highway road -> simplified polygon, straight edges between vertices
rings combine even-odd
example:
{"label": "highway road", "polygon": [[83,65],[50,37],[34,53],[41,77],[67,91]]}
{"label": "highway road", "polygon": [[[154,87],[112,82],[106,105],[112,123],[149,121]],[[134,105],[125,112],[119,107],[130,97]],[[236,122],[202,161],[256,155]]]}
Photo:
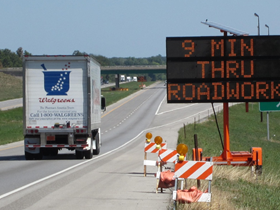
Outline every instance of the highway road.
{"label": "highway road", "polygon": [[[117,210],[124,209],[169,209],[171,202],[171,192],[168,188],[163,193],[155,194],[156,179],[153,174],[157,171],[155,167],[148,167],[147,177],[143,177],[143,166],[145,134],[150,131],[154,137],[160,135],[167,143],[167,147],[174,150],[177,144],[178,130],[185,123],[193,123],[194,119],[201,119],[211,114],[211,104],[166,104],[166,87],[161,83],[156,83],[108,107],[102,118],[102,146],[100,155],[96,156],[89,160],[76,160],[73,152],[67,150],[60,152],[58,156],[49,156],[39,161],[25,161],[24,156],[23,141],[0,147],[0,209],[32,209],[94,209],[100,210],[113,209]],[[216,109],[222,109],[222,104],[215,104]],[[150,158],[156,159],[150,153]]]}

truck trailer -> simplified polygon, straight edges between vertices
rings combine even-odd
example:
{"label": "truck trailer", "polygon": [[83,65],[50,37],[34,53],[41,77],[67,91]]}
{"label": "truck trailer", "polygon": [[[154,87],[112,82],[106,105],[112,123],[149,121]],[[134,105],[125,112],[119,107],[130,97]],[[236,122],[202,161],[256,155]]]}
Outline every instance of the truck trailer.
{"label": "truck trailer", "polygon": [[105,102],[105,98],[101,96],[101,76],[100,64],[92,58],[88,56],[25,56],[23,60],[23,125],[24,139],[25,157],[27,160],[40,159],[48,155],[57,155],[59,150],[64,148],[74,151],[77,159],[91,159],[93,155],[99,154],[102,141],[100,128],[101,124],[101,112],[106,110]]}

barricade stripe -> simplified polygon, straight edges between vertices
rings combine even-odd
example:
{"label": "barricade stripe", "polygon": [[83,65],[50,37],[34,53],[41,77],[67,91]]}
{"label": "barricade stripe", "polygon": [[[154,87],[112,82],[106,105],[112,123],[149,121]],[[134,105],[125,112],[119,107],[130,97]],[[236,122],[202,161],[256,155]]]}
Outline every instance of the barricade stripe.
{"label": "barricade stripe", "polygon": [[212,164],[204,173],[200,175],[197,179],[202,179],[207,180],[205,179],[210,180],[208,179],[212,180],[213,166]]}
{"label": "barricade stripe", "polygon": [[160,155],[161,159],[166,162],[172,162],[176,160],[177,151],[175,150],[174,149],[171,153],[167,153],[171,150],[168,150],[166,151]]}
{"label": "barricade stripe", "polygon": [[185,172],[187,168],[190,168],[197,162],[193,161],[186,161],[182,162],[179,162],[175,164],[175,172],[176,176],[181,177],[181,175]]}
{"label": "barricade stripe", "polygon": [[159,149],[155,149],[150,152],[152,153],[156,153],[160,150]]}
{"label": "barricade stripe", "polygon": [[[144,152],[153,153],[158,153],[159,149],[156,148],[156,144],[152,142],[153,143],[146,144],[148,143],[145,143],[145,147]],[[161,149],[165,149],[166,147],[166,143],[162,143],[161,145]]]}
{"label": "barricade stripe", "polygon": [[188,161],[183,161],[185,162],[180,162],[175,164],[175,176],[181,178],[199,179],[212,180],[213,164],[212,162],[206,162]]}
{"label": "barricade stripe", "polygon": [[145,144],[145,149],[144,150],[145,152],[149,150],[149,149],[155,145],[155,143],[148,143],[150,144]]}
{"label": "barricade stripe", "polygon": [[[202,166],[189,177],[190,178],[195,179],[199,179],[198,177],[202,175],[204,172],[205,174],[206,169],[207,171],[209,167],[210,169],[211,165],[210,166],[209,162],[204,162],[204,165]],[[201,177],[201,178],[202,179],[204,176]],[[209,176],[208,174],[207,178]]]}
{"label": "barricade stripe", "polygon": [[183,178],[189,177],[197,171],[200,167],[204,165],[204,162],[196,162],[193,166],[189,168],[186,172],[181,175],[180,177]]}
{"label": "barricade stripe", "polygon": [[167,150],[168,149],[161,149],[159,153],[159,155],[163,155]]}

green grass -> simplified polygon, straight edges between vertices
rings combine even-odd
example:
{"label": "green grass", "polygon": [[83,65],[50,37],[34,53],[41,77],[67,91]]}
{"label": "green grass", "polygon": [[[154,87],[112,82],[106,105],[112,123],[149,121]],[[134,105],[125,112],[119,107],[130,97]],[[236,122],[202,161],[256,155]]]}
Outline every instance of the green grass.
{"label": "green grass", "polygon": [[[229,108],[230,151],[250,151],[250,147],[262,147],[263,153],[263,175],[258,179],[262,181],[249,181],[240,177],[238,180],[232,181],[226,178],[214,178],[213,186],[217,187],[219,190],[233,193],[236,199],[231,199],[237,209],[247,208],[250,209],[279,209],[280,201],[280,186],[279,182],[280,178],[280,131],[279,126],[280,112],[276,112],[270,113],[270,141],[267,140],[267,132],[266,113],[264,113],[264,118],[263,122],[260,122],[260,113],[258,109],[258,103],[250,103],[248,114],[245,111],[245,104],[240,104]],[[221,151],[223,150],[220,141],[214,118],[212,115],[208,121],[198,124],[185,126],[186,137],[184,134],[184,128],[180,129],[178,142],[187,144],[190,149],[194,147],[193,139],[194,134],[197,134],[199,147],[203,149],[203,156],[219,156]],[[223,138],[223,114],[219,113],[217,116],[221,132]],[[276,183],[271,185],[270,182],[274,182],[277,181]],[[191,160],[191,154],[187,157]],[[251,173],[248,171],[244,171],[244,173]]]}
{"label": "green grass", "polygon": [[22,79],[0,72],[0,101],[9,100],[7,99],[21,98],[22,96]]}
{"label": "green grass", "polygon": [[[120,88],[127,88],[128,90],[129,91],[114,90],[110,90],[111,87],[106,88],[102,88],[101,93],[106,99],[106,106],[108,106],[120,100],[121,99],[126,97],[136,92],[141,88],[138,86],[142,84],[138,82],[131,82],[129,83],[120,84]],[[143,82],[147,87],[155,82]]]}
{"label": "green grass", "polygon": [[17,141],[23,140],[23,109],[21,108],[17,108],[15,109],[4,111],[0,111],[0,143],[1,145]]}

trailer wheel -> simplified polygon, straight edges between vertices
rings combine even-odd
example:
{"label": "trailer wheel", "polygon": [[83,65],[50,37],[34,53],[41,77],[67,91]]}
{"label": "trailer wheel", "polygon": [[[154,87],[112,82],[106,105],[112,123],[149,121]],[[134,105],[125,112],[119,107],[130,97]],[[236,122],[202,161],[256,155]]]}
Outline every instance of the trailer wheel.
{"label": "trailer wheel", "polygon": [[34,159],[37,160],[42,160],[43,156],[41,152],[39,153],[34,155]]}
{"label": "trailer wheel", "polygon": [[262,175],[262,166],[256,165],[255,168],[255,173],[258,175]]}
{"label": "trailer wheel", "polygon": [[93,155],[93,144],[91,141],[91,145],[89,150],[85,150],[84,153],[85,159],[92,159]]}
{"label": "trailer wheel", "polygon": [[84,151],[85,160],[86,159],[91,159],[93,157],[93,153],[91,148],[90,150],[88,150]]}
{"label": "trailer wheel", "polygon": [[95,147],[97,149],[93,150],[93,155],[98,155],[100,152],[99,137],[98,132],[95,138],[96,141],[95,142],[96,146],[95,144]]}
{"label": "trailer wheel", "polygon": [[33,154],[31,153],[25,152],[25,159],[28,160],[42,160],[43,155],[42,154],[41,152],[37,154]]}
{"label": "trailer wheel", "polygon": [[77,159],[83,159],[83,155],[84,157],[83,151],[81,151],[75,150],[76,158]]}
{"label": "trailer wheel", "polygon": [[34,159],[34,155],[30,153],[26,152],[25,153],[25,159],[28,160],[33,160]]}

